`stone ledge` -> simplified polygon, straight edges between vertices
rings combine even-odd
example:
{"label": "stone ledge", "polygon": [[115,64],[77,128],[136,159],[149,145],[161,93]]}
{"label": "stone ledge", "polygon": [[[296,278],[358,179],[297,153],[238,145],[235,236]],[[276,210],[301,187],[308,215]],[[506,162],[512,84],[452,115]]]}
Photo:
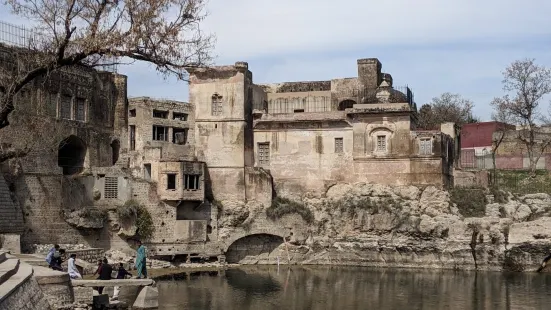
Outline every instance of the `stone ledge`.
{"label": "stone ledge", "polygon": [[19,266],[20,263],[18,259],[9,258],[1,263],[0,264],[0,284],[1,284],[5,282],[13,275],[17,273]]}
{"label": "stone ledge", "polygon": [[36,266],[32,269],[34,269],[34,275],[39,285],[48,284],[62,284],[67,283],[71,280],[68,273],[58,271],[43,267]]}
{"label": "stone ledge", "polygon": [[72,287],[108,287],[119,286],[123,287],[132,286],[152,286],[155,282],[151,279],[114,279],[110,280],[71,280]]}
{"label": "stone ledge", "polygon": [[20,264],[18,271],[6,281],[0,285],[0,304],[7,298],[11,295],[10,294],[23,284],[23,283],[33,276],[33,269],[30,265],[24,264]]}

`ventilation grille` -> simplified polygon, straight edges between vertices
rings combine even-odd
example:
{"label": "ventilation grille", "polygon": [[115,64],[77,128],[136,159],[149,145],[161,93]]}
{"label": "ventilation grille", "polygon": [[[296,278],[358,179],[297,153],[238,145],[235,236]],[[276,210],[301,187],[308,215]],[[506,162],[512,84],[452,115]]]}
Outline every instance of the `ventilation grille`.
{"label": "ventilation grille", "polygon": [[105,185],[104,192],[105,198],[116,199],[118,198],[118,178],[114,177],[106,177],[105,180]]}

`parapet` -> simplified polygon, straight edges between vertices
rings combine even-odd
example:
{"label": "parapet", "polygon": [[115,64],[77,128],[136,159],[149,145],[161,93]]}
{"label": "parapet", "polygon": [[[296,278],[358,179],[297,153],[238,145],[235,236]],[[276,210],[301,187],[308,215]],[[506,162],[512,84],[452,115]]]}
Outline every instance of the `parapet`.
{"label": "parapet", "polygon": [[358,59],[357,62],[358,65],[363,64],[376,64],[381,65],[381,62],[377,59],[379,58],[364,58],[362,59]]}

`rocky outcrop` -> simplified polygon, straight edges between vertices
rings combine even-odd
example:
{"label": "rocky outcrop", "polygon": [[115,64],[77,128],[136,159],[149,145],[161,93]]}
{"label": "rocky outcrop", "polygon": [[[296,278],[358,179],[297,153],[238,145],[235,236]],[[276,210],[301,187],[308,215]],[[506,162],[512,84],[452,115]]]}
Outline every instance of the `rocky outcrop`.
{"label": "rocky outcrop", "polygon": [[[302,264],[323,264],[447,268],[456,269],[535,270],[549,251],[551,232],[551,197],[546,194],[527,195],[520,197],[509,196],[504,202],[482,205],[484,217],[466,217],[473,210],[465,210],[462,203],[456,204],[451,202],[450,193],[433,187],[421,189],[413,186],[391,186],[360,183],[356,184],[338,184],[331,187],[322,198],[304,198],[296,202],[302,204],[314,214],[314,219],[310,224],[296,216],[288,215],[277,220],[272,224],[288,227],[291,231],[289,242],[262,254],[264,258],[259,261],[243,255],[243,262],[274,263],[279,256],[281,261]],[[226,217],[220,226],[220,230],[230,232],[234,220],[229,212],[225,212]],[[302,221],[300,225],[288,225],[290,221]],[[260,222],[266,220],[261,216],[256,216]],[[249,215],[247,219],[254,222]]]}
{"label": "rocky outcrop", "polygon": [[107,217],[107,213],[100,210],[90,208],[82,209],[70,212],[65,212],[64,217],[65,221],[72,226],[81,229],[102,229]]}

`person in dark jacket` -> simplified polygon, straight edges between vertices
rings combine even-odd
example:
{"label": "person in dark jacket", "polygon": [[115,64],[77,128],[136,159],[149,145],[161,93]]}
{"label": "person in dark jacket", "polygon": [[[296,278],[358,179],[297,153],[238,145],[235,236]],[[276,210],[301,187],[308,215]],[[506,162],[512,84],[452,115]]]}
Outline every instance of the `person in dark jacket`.
{"label": "person in dark jacket", "polygon": [[[132,277],[133,275],[127,271],[124,267],[123,263],[119,263],[119,267],[118,267],[116,279],[126,279],[127,276]],[[114,293],[113,300],[117,300],[120,292],[120,286],[115,286],[114,289]]]}
{"label": "person in dark jacket", "polygon": [[[105,257],[101,266],[101,270],[100,270],[98,279],[101,280],[111,280],[112,278],[112,273],[113,269],[111,265],[108,264],[108,261]],[[100,295],[103,293],[103,288],[105,287],[98,287],[98,291]]]}

